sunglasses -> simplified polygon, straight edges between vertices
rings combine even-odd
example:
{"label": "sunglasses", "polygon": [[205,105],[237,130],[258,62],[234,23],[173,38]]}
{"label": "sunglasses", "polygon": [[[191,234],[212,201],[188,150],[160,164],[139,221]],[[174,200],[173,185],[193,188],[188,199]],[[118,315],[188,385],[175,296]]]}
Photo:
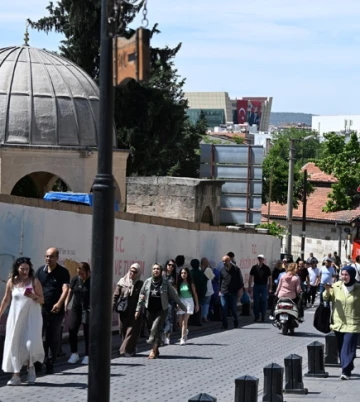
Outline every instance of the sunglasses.
{"label": "sunglasses", "polygon": [[175,267],[175,264],[169,263],[169,264],[166,265],[170,266]]}
{"label": "sunglasses", "polygon": [[21,264],[25,263],[27,264],[31,263],[31,259],[26,257],[21,257],[16,260],[16,264]]}
{"label": "sunglasses", "polygon": [[138,271],[132,270],[130,270],[131,273],[136,274],[137,272]]}

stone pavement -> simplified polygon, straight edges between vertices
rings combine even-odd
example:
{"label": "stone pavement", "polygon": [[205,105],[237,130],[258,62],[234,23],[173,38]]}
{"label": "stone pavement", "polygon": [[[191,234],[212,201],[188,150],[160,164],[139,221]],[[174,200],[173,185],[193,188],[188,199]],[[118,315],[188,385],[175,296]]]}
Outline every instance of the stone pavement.
{"label": "stone pavement", "polygon": [[[312,327],[314,309],[308,309],[306,313],[306,320],[297,331],[295,336],[284,336],[269,323],[253,323],[251,318],[240,317],[241,328],[224,331],[218,330],[220,323],[210,323],[207,329],[202,326],[201,331],[191,329],[187,345],[179,346],[178,339],[172,339],[177,343],[160,349],[161,357],[155,360],[147,360],[149,347],[142,344],[138,356],[131,358],[114,357],[111,362],[111,401],[124,402],[187,402],[190,397],[205,392],[217,398],[217,402],[232,402],[234,398],[234,379],[240,376],[251,375],[259,378],[259,401],[262,401],[263,375],[263,367],[271,363],[284,364],[284,358],[291,354],[297,354],[303,357],[303,375],[307,370],[307,345],[316,340],[324,342],[323,335]],[[39,377],[34,386],[8,387],[5,379],[0,380],[0,402],[28,401],[74,402],[87,400],[87,367],[79,365],[72,366],[62,363],[56,367],[56,375]],[[360,369],[354,371],[354,375],[350,381],[340,381],[340,368],[326,368],[330,375],[327,379],[304,378],[304,384],[309,390],[309,395],[284,395],[284,401],[293,402],[311,402],[316,400],[345,402],[357,399],[360,391]]]}

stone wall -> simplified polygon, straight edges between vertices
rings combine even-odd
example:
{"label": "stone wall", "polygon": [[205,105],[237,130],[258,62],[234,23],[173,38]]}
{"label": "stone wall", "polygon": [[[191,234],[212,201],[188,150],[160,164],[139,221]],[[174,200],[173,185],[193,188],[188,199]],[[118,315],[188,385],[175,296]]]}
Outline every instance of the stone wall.
{"label": "stone wall", "polygon": [[[355,237],[356,231],[351,226],[346,224],[342,225],[337,225],[333,222],[306,222],[306,229],[305,254],[307,258],[312,251],[319,260],[329,253],[337,251],[343,260],[350,254],[352,253],[352,243],[344,229],[347,228],[352,231],[351,237]],[[301,255],[302,221],[293,221],[292,253],[296,260],[296,258]],[[283,226],[286,226],[286,220],[273,220]],[[284,240],[283,245],[284,247],[285,242]]]}
{"label": "stone wall", "polygon": [[[51,190],[53,183],[52,178],[56,176],[62,179],[67,185],[70,190],[76,192],[90,192],[97,170],[97,150],[93,149],[88,150],[82,149],[54,147],[28,147],[11,146],[0,148],[0,193],[5,194],[10,194],[17,182],[27,175],[33,174],[32,178],[37,186],[40,194]],[[116,197],[120,204],[121,210],[124,210],[126,197],[126,165],[129,152],[120,150],[113,153],[113,172],[116,183]]]}
{"label": "stone wall", "polygon": [[148,215],[185,220],[193,222],[199,222],[208,223],[212,225],[219,225],[220,221],[220,206],[221,188],[224,182],[216,180],[206,180],[186,178],[162,177],[131,177],[127,179],[127,212],[131,213]]}

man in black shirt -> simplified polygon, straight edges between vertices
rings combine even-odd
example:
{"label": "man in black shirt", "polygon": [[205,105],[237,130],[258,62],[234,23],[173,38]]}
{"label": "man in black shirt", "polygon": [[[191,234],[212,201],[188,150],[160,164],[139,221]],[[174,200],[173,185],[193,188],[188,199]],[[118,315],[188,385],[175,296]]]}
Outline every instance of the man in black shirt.
{"label": "man in black shirt", "polygon": [[[264,263],[265,256],[261,254],[258,257],[258,263],[251,268],[250,272],[249,283],[249,288],[248,290],[250,294],[252,290],[252,283],[254,283],[253,291],[254,309],[254,320],[256,323],[259,319],[259,306],[261,312],[262,318],[262,322],[266,321],[265,320],[268,292],[272,287],[271,269]],[[261,307],[260,304],[260,297],[261,299]]]}
{"label": "man in black shirt", "polygon": [[223,323],[222,328],[227,330],[228,326],[228,322],[227,318],[228,312],[228,307],[229,305],[234,319],[234,328],[238,328],[237,305],[237,301],[240,297],[242,289],[244,285],[242,275],[240,269],[231,263],[231,258],[227,255],[221,259],[224,265],[220,272],[220,299],[222,310],[222,319]]}
{"label": "man in black shirt", "polygon": [[65,311],[64,308],[64,303],[69,289],[70,277],[69,271],[64,267],[58,264],[59,251],[55,248],[49,248],[46,252],[45,258],[46,260],[46,265],[39,267],[35,275],[41,283],[43,288],[44,302],[42,306],[43,326],[44,348],[45,352],[46,374],[53,374],[53,365],[56,359],[59,349],[61,341],[61,326]]}

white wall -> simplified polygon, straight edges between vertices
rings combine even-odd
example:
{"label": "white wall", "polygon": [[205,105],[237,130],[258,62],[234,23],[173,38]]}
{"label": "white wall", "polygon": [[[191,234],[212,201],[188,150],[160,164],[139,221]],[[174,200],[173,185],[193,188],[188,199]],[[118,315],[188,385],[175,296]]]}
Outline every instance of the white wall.
{"label": "white wall", "polygon": [[[329,115],[325,116],[312,116],[312,129],[318,132],[320,131],[320,136],[322,137],[324,133],[332,132],[339,132],[345,130],[345,120],[349,121],[347,122],[347,131],[353,131],[360,132],[360,115]],[[352,122],[352,124],[349,128],[349,123],[350,119]]]}
{"label": "white wall", "polygon": [[[179,254],[185,255],[187,265],[192,258],[200,258],[205,256],[216,263],[220,261],[223,255],[230,251],[235,253],[238,264],[242,269],[246,281],[251,267],[257,261],[256,257],[260,253],[264,254],[269,265],[279,258],[280,252],[280,240],[269,235],[244,234],[233,232],[199,231],[142,223],[138,223],[116,219],[115,226],[113,279],[114,285],[127,272],[130,266],[134,261],[139,262],[143,270],[145,278],[149,276],[152,263],[157,262],[164,264],[168,258],[174,258]],[[44,255],[47,248],[54,246],[60,250],[60,262],[68,268],[72,273],[76,273],[76,261],[91,261],[91,229],[92,219],[91,215],[42,208],[0,203],[0,279],[7,279],[12,263],[20,254],[31,258],[36,268],[44,263]],[[0,283],[0,299],[4,293],[4,285]]]}

